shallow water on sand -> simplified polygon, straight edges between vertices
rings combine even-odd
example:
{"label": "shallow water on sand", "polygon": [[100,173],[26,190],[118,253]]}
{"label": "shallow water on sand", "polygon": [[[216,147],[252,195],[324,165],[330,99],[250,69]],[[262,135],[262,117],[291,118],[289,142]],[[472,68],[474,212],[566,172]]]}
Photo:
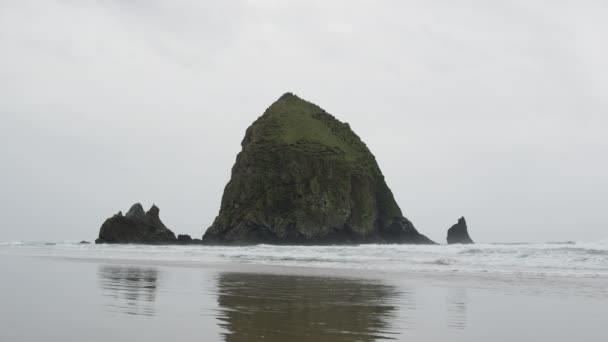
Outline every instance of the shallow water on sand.
{"label": "shallow water on sand", "polygon": [[135,258],[113,258],[114,254],[85,259],[81,253],[42,256],[38,253],[14,252],[5,248],[0,255],[0,341],[257,341],[379,341],[383,340],[456,341],[573,341],[604,341],[608,339],[608,331],[605,327],[608,302],[605,278],[469,274],[455,276],[447,273],[376,272],[369,270],[267,266],[252,263],[192,264]]}

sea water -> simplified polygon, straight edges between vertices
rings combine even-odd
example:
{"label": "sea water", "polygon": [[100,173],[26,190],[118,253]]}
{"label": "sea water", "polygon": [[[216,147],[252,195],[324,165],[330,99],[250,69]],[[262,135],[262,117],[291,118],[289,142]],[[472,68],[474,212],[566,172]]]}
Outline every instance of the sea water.
{"label": "sea water", "polygon": [[71,258],[110,259],[169,262],[177,264],[192,264],[219,265],[232,263],[297,267],[367,270],[393,272],[427,272],[435,274],[444,272],[514,274],[583,277],[608,277],[608,240],[591,243],[573,242],[534,244],[517,243],[509,244],[443,245],[370,245],[348,246],[287,246],[259,245],[239,247],[211,246],[185,246],[169,245],[161,246],[139,245],[108,245],[80,244],[76,242],[0,242],[0,254],[16,254]]}

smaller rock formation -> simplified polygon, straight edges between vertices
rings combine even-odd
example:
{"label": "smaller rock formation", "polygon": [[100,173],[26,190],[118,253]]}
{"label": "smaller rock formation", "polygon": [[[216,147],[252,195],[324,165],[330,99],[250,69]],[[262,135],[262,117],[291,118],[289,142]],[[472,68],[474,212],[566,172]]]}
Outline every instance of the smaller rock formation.
{"label": "smaller rock formation", "polygon": [[99,237],[94,243],[127,243],[158,244],[175,243],[177,240],[174,233],[163,224],[159,217],[159,208],[154,205],[146,213],[140,203],[135,203],[124,217],[121,212],[106,220],[100,228]]}
{"label": "smaller rock formation", "polygon": [[458,223],[454,225],[448,230],[447,237],[447,244],[474,244],[473,240],[469,237],[466,221],[464,217],[461,217],[458,221]]}
{"label": "smaller rock formation", "polygon": [[187,244],[189,244],[193,242],[193,241],[190,235],[185,234],[183,235],[179,234],[181,235],[178,235],[177,240],[178,243]]}

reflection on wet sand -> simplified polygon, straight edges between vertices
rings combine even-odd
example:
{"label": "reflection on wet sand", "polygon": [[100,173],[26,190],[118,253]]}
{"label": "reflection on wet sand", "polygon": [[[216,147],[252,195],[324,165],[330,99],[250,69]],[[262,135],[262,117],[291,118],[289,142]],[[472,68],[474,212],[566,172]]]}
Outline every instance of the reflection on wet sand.
{"label": "reflection on wet sand", "polygon": [[158,279],[158,271],[153,268],[146,268],[131,266],[100,265],[98,271],[99,286],[104,290],[104,296],[110,300],[106,305],[111,311],[132,315],[155,316],[155,311],[154,303],[156,296],[157,285]]}
{"label": "reflection on wet sand", "polygon": [[[203,326],[218,326],[221,340],[229,342],[262,340],[271,342],[310,341],[358,341],[367,342],[391,339],[402,340],[412,331],[420,330],[420,318],[428,308],[424,303],[424,294],[403,284],[397,287],[379,279],[371,280],[294,275],[242,273],[204,273],[202,293],[179,294],[187,285],[180,281],[178,285],[171,285],[171,277],[162,277],[166,283],[161,293],[174,298],[173,306],[163,306],[164,312],[157,312],[156,299],[160,284],[161,269],[148,267],[109,265],[100,265],[97,272],[98,283],[104,297],[103,304],[107,311],[126,315],[149,316],[165,316],[183,315],[187,310],[184,304],[192,303],[196,311],[202,309],[202,316],[193,317],[190,325]],[[450,330],[467,330],[467,310],[471,302],[467,288],[451,287],[444,289],[431,289],[435,296],[444,294],[446,301],[441,304],[433,317],[444,312],[447,322],[440,319],[434,322]],[[421,326],[427,328],[433,325],[427,322]]]}
{"label": "reflection on wet sand", "polygon": [[448,288],[447,319],[447,325],[449,329],[456,329],[461,330],[466,328],[467,318],[467,307],[469,302],[468,289],[464,288]]}
{"label": "reflection on wet sand", "polygon": [[392,304],[399,295],[395,288],[378,282],[360,280],[299,276],[229,273],[223,273],[218,276],[218,302],[220,311],[217,318],[224,331],[225,341],[250,341],[255,340],[278,341],[372,341],[397,338],[395,327],[391,327],[391,320],[395,319],[397,308]]}

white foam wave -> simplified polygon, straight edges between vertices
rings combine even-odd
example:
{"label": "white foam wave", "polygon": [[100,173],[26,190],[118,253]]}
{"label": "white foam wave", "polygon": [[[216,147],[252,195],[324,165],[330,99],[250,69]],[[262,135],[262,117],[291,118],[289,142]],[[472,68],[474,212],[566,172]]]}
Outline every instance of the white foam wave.
{"label": "white foam wave", "polygon": [[21,241],[0,241],[0,246],[18,246],[23,245],[25,244]]}
{"label": "white foam wave", "polygon": [[548,243],[542,244],[491,244],[424,246],[398,245],[326,246],[281,246],[263,245],[239,247],[205,246],[154,246],[132,245],[88,245],[67,241],[50,244],[42,242],[26,243],[18,241],[0,243],[0,254],[29,254],[81,258],[98,258],[174,262],[203,263],[238,263],[306,267],[341,268],[398,272],[482,272],[515,273],[603,277],[608,277],[608,244],[603,242]]}

